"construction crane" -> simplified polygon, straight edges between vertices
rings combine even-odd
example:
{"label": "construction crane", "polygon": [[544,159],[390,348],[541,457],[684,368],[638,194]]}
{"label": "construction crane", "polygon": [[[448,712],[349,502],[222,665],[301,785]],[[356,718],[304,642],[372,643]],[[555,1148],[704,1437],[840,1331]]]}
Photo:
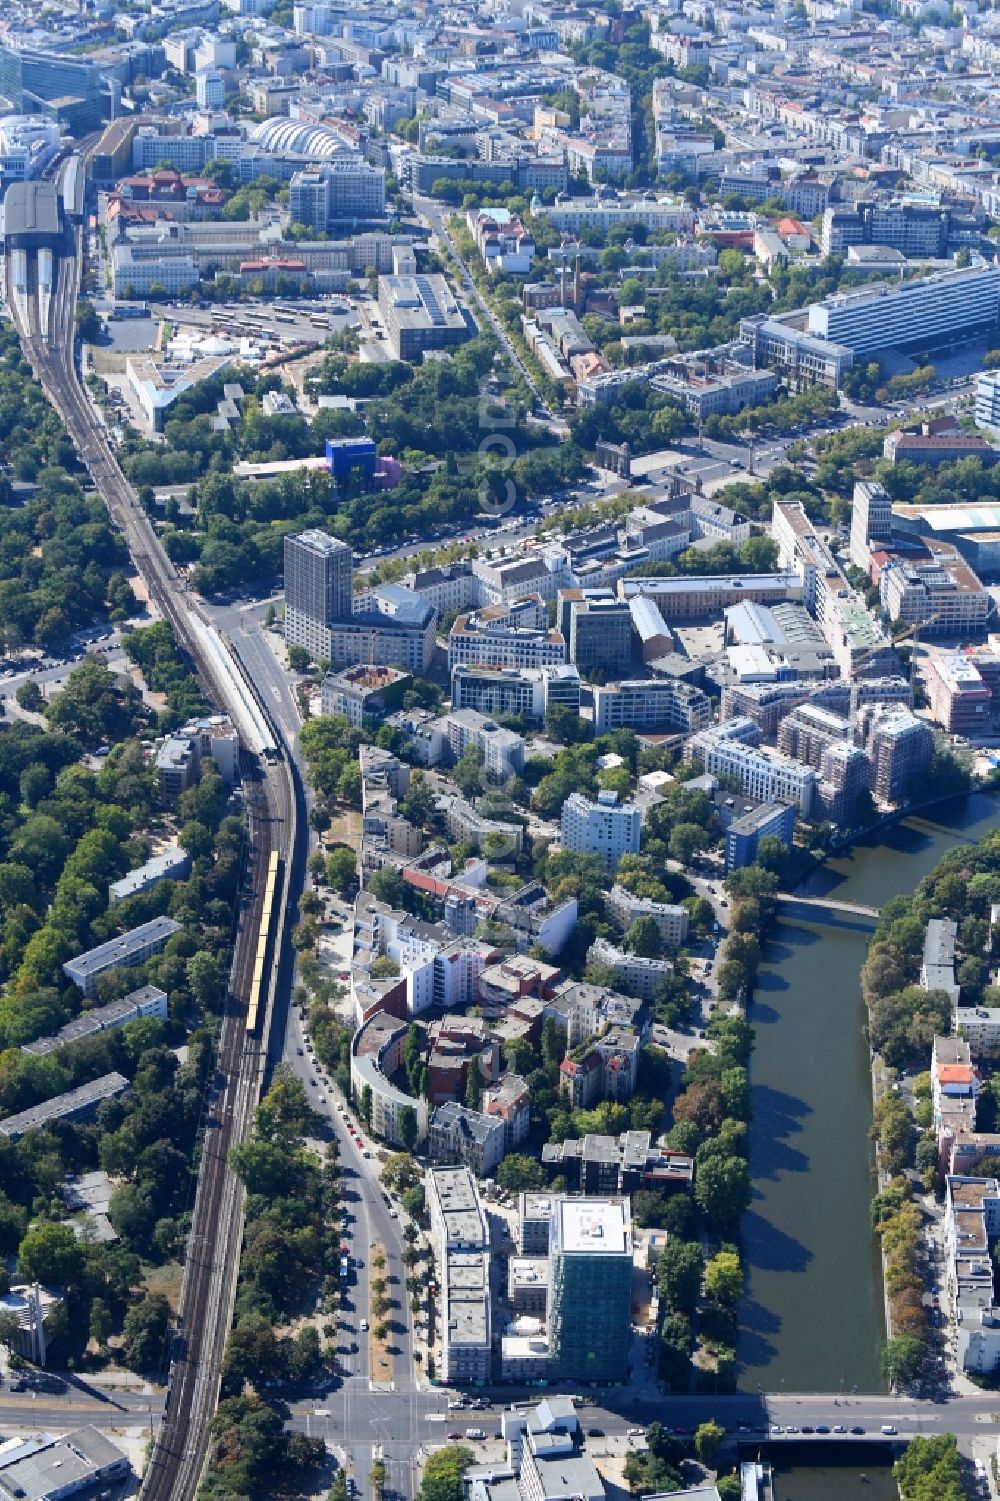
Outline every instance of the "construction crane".
{"label": "construction crane", "polygon": [[[919,635],[921,630],[940,618],[940,612],[935,612],[923,620],[914,622],[907,626],[905,630],[888,642],[894,649],[913,636],[915,645],[919,645]],[[881,643],[864,651],[851,665],[851,679],[857,678],[858,670],[865,661],[885,650],[887,643]],[[911,654],[910,663],[910,678],[911,684],[913,677],[913,658]]]}

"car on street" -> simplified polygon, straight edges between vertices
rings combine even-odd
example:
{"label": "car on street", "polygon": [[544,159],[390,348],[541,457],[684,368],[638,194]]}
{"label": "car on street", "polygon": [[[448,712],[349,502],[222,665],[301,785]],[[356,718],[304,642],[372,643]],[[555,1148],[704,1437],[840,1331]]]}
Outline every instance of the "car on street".
{"label": "car on street", "polygon": [[845,1434],[847,1430],[846,1426],[842,1424],[835,1424],[832,1431],[837,1434]]}
{"label": "car on street", "polygon": [[851,1434],[856,1435],[864,1435],[866,1430],[862,1425],[853,1425],[850,1430]]}

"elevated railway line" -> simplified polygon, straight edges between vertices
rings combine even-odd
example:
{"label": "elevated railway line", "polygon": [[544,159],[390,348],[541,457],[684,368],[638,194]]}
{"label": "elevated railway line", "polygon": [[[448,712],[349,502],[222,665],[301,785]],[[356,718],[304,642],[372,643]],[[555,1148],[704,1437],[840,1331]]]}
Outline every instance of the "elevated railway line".
{"label": "elevated railway line", "polygon": [[[47,258],[30,249],[6,256],[7,299],[26,354],[38,379],[58,412],[127,546],[152,600],[190,656],[207,699],[232,717],[241,739],[241,767],[249,831],[249,894],[240,915],[185,1265],[164,1416],[142,1484],[142,1501],[194,1501],[207,1454],[209,1424],[218,1400],[220,1371],[234,1303],[243,1225],[243,1190],[227,1163],[231,1147],[246,1139],[267,1067],[270,1022],[283,962],[286,913],[301,875],[303,823],[298,817],[299,792],[278,728],[228,644],[187,592],[119,465],[103,425],[79,383],[75,362],[75,320],[82,261],[82,229],[78,213],[72,222],[64,218],[60,243]],[[70,194],[78,205],[80,189]]]}

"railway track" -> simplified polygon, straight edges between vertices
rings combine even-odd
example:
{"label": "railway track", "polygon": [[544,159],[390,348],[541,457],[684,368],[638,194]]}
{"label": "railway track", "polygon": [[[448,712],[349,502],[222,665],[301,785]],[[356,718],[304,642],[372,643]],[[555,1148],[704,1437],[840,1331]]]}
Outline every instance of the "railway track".
{"label": "railway track", "polygon": [[[272,987],[280,965],[289,879],[301,868],[297,792],[287,758],[268,763],[243,746],[240,763],[250,830],[250,898],[240,913],[211,1106],[203,1146],[170,1370],[167,1405],[141,1487],[141,1501],[193,1501],[206,1460],[210,1421],[217,1405],[221,1366],[235,1298],[243,1224],[243,1190],[228,1164],[229,1149],[246,1139],[267,1067],[267,1016],[263,1018],[259,1042],[246,1036],[246,1004],[252,979],[267,867],[273,850],[281,856],[284,876],[271,970]],[[104,431],[80,385],[74,362],[75,318],[82,259],[82,229],[67,230],[65,247],[53,264],[48,334],[39,326],[37,298],[7,299],[36,377],[58,411],[113,519],[120,529],[152,599],[191,658],[207,699],[245,724],[247,704],[232,703],[236,682],[222,677],[204,647],[204,625],[119,466]],[[245,689],[267,721],[280,748],[280,730],[248,682]]]}

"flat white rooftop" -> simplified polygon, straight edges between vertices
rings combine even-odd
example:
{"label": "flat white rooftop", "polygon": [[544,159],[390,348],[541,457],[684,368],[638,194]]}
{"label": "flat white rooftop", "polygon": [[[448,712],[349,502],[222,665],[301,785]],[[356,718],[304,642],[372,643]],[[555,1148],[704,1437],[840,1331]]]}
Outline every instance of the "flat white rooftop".
{"label": "flat white rooftop", "polygon": [[560,1243],[565,1254],[590,1253],[605,1255],[632,1255],[630,1208],[627,1199],[562,1199],[559,1203]]}

